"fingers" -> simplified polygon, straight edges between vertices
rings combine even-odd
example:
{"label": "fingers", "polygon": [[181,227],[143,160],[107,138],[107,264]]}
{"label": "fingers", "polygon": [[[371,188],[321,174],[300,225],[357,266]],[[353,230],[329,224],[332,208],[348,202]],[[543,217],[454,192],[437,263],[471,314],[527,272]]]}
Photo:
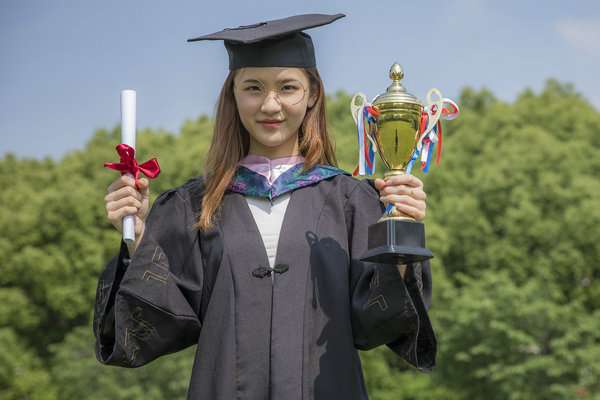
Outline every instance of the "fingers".
{"label": "fingers", "polygon": [[113,202],[121,200],[123,198],[130,197],[140,202],[144,199],[143,195],[139,191],[134,188],[130,186],[124,186],[110,193],[105,196],[105,203]]}
{"label": "fingers", "polygon": [[398,211],[411,217],[418,221],[424,220],[426,213],[426,194],[424,190],[422,181],[413,175],[407,174],[402,175],[396,175],[384,181],[378,178],[375,182],[375,186],[380,190],[380,200],[385,203],[394,205]]}
{"label": "fingers", "polygon": [[119,211],[124,213],[124,215],[132,215],[137,213],[142,206],[142,202],[134,197],[132,196],[126,196],[112,201],[106,202],[106,209],[108,213]]}
{"label": "fingers", "polygon": [[376,179],[375,178],[374,183],[375,187],[380,191],[384,189],[386,185],[386,182],[382,179],[378,179],[380,178]]}
{"label": "fingers", "polygon": [[[126,196],[116,200],[106,201],[107,219],[120,231],[122,231],[122,219],[128,215],[134,215],[139,216],[139,213],[142,207],[142,202],[134,197],[130,196]],[[137,222],[138,218],[136,218],[136,226]],[[123,188],[119,190],[125,189]]]}
{"label": "fingers", "polygon": [[425,202],[419,201],[414,206],[409,204],[405,202],[399,203],[401,202],[394,203],[395,208],[402,213],[412,217],[417,221],[421,221],[425,219],[426,215],[426,206]]}
{"label": "fingers", "polygon": [[130,186],[135,188],[135,179],[127,175],[123,175],[117,179],[108,187],[107,192],[110,193],[115,191],[125,186]]}
{"label": "fingers", "polygon": [[389,195],[380,197],[381,201],[387,204],[392,204],[401,212],[409,215],[418,220],[421,220],[425,218],[426,204],[424,200],[416,198],[412,196],[408,195]]}
{"label": "fingers", "polygon": [[149,183],[148,179],[144,178],[140,178],[138,181],[138,189],[143,198],[145,199],[149,198]]}
{"label": "fingers", "polygon": [[388,203],[399,202],[403,202],[404,199],[410,200],[411,199],[420,201],[425,203],[427,195],[422,188],[398,187],[391,189],[386,187],[383,191],[380,192],[381,201]]}
{"label": "fingers", "polygon": [[131,215],[136,215],[136,231],[143,226],[145,216],[148,210],[149,194],[149,182],[146,178],[139,179],[137,189],[135,186],[135,179],[124,175],[112,183],[108,189],[108,194],[104,197],[107,213],[107,217],[112,224],[120,231],[122,231],[122,220],[124,216]]}
{"label": "fingers", "polygon": [[395,176],[385,181],[378,179],[375,181],[375,185],[380,191],[382,198],[382,202],[384,197],[396,195],[404,195],[419,200],[426,201],[426,194],[423,189],[423,185],[422,181],[412,175],[406,174],[408,175],[401,175]]}

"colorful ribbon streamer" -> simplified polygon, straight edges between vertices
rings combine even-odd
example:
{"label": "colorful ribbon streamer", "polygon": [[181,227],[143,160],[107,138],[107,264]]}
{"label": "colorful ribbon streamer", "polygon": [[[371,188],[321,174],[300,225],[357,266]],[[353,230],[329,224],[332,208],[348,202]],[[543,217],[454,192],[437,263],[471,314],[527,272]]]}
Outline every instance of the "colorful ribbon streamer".
{"label": "colorful ribbon streamer", "polygon": [[[380,114],[380,111],[376,108],[370,106],[370,103],[367,103],[359,109],[357,117],[357,132],[359,144],[359,163],[352,176],[359,174],[362,176],[368,174],[372,175],[375,170],[375,157],[376,147],[375,142],[372,136],[372,132],[376,127],[377,118]],[[368,125],[368,129],[365,123],[365,119]]]}
{"label": "colorful ribbon streamer", "polygon": [[119,154],[121,161],[120,163],[105,163],[104,166],[121,172],[122,175],[129,173],[135,177],[135,183],[137,187],[140,172],[152,179],[157,177],[161,171],[156,158],[154,158],[142,164],[138,164],[135,158],[135,150],[131,147],[125,144],[119,144],[116,148],[118,154]]}
{"label": "colorful ribbon streamer", "polygon": [[[406,173],[410,175],[414,163],[420,155],[421,157],[421,168],[424,173],[428,173],[433,152],[433,146],[438,143],[437,148],[436,165],[439,165],[442,146],[442,130],[440,120],[432,126],[429,126],[429,116],[427,108],[423,113],[421,118],[420,131],[422,145],[416,148],[406,168]],[[450,99],[444,98],[442,101],[443,104],[441,112],[440,119],[451,120],[455,119],[459,113],[459,108],[457,104]],[[431,114],[434,115],[438,112],[436,105],[432,106]]]}

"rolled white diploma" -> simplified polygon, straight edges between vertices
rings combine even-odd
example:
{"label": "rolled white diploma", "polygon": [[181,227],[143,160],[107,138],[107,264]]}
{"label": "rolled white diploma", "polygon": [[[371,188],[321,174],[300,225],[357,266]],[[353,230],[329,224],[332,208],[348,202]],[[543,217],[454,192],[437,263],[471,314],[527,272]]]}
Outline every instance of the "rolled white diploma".
{"label": "rolled white diploma", "polygon": [[[123,90],[121,93],[121,123],[122,143],[131,146],[135,151],[136,139],[136,92],[133,90]],[[123,239],[125,243],[130,244],[135,243],[135,219],[134,215],[128,215],[123,218]],[[127,175],[134,178],[129,172]]]}

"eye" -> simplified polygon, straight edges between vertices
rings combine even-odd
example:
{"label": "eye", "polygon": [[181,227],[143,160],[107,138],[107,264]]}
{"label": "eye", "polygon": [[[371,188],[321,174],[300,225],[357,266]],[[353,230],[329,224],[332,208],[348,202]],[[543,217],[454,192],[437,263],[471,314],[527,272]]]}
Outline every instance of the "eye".
{"label": "eye", "polygon": [[291,79],[289,80],[285,80],[279,83],[278,90],[278,95],[280,100],[284,103],[289,105],[293,105],[301,102],[304,97],[306,91],[304,87],[301,82],[296,80]]}
{"label": "eye", "polygon": [[282,85],[280,89],[280,92],[286,93],[290,93],[303,90],[302,86],[298,83],[287,83],[283,85]]}
{"label": "eye", "polygon": [[260,86],[256,85],[249,85],[243,88],[242,89],[242,90],[248,93],[255,94],[259,94],[262,92],[262,88]]}

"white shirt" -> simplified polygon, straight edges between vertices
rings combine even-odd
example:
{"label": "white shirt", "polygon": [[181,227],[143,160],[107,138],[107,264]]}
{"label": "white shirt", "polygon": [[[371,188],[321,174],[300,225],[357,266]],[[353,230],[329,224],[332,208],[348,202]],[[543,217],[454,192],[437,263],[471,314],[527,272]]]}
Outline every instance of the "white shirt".
{"label": "white shirt", "polygon": [[[274,268],[279,238],[282,225],[289,200],[291,196],[291,192],[287,192],[270,200],[266,197],[250,196],[246,195],[245,198],[249,207],[262,238],[269,261],[270,269]],[[272,160],[268,158],[254,155],[249,155],[240,162],[241,165],[265,177],[270,185],[283,173],[298,164],[304,161],[303,156],[296,156]]]}
{"label": "white shirt", "polygon": [[262,238],[268,258],[270,267],[274,269],[278,242],[283,221],[289,200],[291,196],[291,191],[274,198],[272,204],[267,197],[245,196],[247,202]]}

